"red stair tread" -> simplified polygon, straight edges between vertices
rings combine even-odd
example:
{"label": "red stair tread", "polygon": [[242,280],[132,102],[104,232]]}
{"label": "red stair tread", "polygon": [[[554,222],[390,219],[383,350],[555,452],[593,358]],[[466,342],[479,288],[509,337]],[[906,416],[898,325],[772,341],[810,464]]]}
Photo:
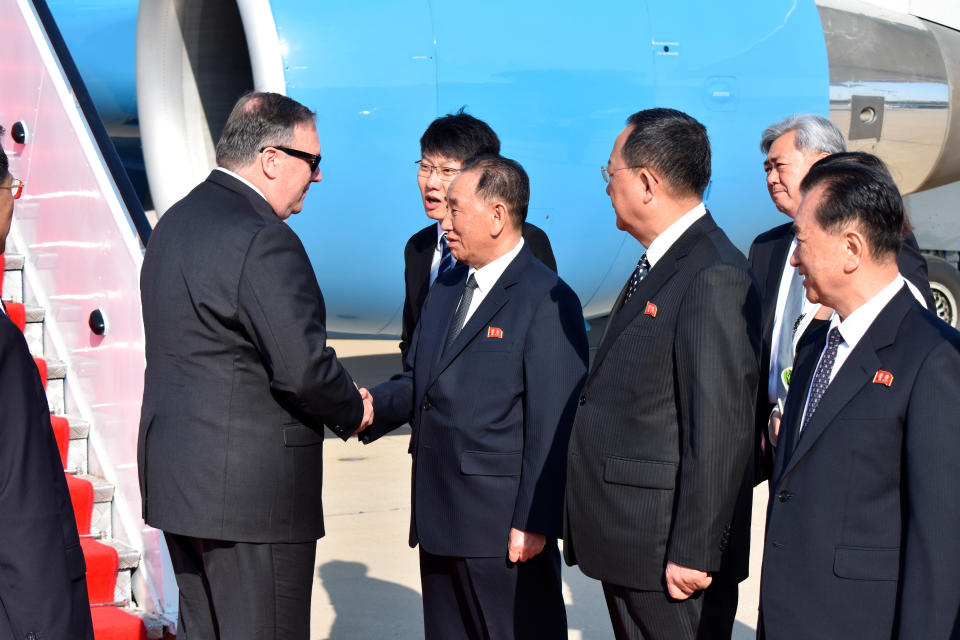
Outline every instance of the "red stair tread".
{"label": "red stair tread", "polygon": [[147,640],[147,632],[143,621],[138,617],[111,606],[91,607],[95,640]]}
{"label": "red stair tread", "polygon": [[86,575],[89,601],[93,604],[113,603],[114,599],[117,573],[119,565],[119,557],[116,549],[89,538],[80,538],[86,564]]}
{"label": "red stair tread", "polygon": [[66,468],[68,459],[69,436],[70,428],[68,419],[61,416],[51,416],[51,425],[53,429],[60,455],[61,460],[64,468]]}
{"label": "red stair tread", "polygon": [[26,313],[24,304],[13,302],[4,302],[4,307],[6,310],[8,316],[19,329],[22,333],[25,329],[26,321]]}
{"label": "red stair tread", "polygon": [[44,389],[46,389],[47,385],[48,377],[48,370],[47,365],[44,359],[35,357],[34,360],[38,368]]}
{"label": "red stair tread", "polygon": [[94,499],[94,489],[92,483],[87,480],[77,478],[68,474],[66,476],[67,485],[70,495],[79,534],[84,535],[90,533],[92,514]]}

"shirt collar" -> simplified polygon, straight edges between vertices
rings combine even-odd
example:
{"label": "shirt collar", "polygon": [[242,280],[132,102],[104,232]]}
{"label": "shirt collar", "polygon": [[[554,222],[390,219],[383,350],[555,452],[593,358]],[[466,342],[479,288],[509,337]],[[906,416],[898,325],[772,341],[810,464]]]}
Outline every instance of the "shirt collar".
{"label": "shirt collar", "polygon": [[442,251],[443,247],[442,240],[446,233],[442,230],[440,221],[437,221],[436,225],[437,235],[436,245],[435,246],[437,251]]}
{"label": "shirt collar", "polygon": [[267,200],[262,191],[246,179],[234,172],[218,165],[215,169],[224,173],[236,179],[252,189],[266,201]]}
{"label": "shirt collar", "polygon": [[837,327],[844,341],[852,350],[865,334],[879,314],[902,288],[906,282],[899,273],[892,281],[872,298],[848,315],[842,322],[835,311],[831,317],[831,328]]}
{"label": "shirt collar", "polygon": [[474,275],[481,294],[485,296],[496,283],[509,265],[519,253],[525,244],[522,236],[519,241],[513,249],[479,269],[470,268],[468,272],[468,279],[470,274]]}
{"label": "shirt collar", "polygon": [[689,227],[706,214],[705,206],[702,202],[675,221],[665,230],[653,240],[646,250],[646,255],[651,269],[656,263],[683,234]]}

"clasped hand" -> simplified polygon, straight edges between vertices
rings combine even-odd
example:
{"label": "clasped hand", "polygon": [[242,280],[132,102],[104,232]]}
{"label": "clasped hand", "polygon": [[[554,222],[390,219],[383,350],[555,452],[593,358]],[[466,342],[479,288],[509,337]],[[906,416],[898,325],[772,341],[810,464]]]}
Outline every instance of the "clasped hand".
{"label": "clasped hand", "polygon": [[362,399],[363,405],[363,416],[360,425],[352,435],[358,434],[370,426],[374,420],[373,398],[368,389],[358,387],[358,390]]}

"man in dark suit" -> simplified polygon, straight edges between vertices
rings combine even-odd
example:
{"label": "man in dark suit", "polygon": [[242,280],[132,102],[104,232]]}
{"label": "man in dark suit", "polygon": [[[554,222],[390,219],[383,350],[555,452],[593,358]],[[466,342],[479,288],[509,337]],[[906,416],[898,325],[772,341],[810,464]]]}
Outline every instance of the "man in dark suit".
{"label": "man in dark suit", "polygon": [[616,302],[581,395],[570,443],[565,513],[564,550],[566,561],[601,581],[617,639],[730,638],[736,608],[738,582],[747,577],[753,470],[751,460],[759,339],[759,299],[744,259],[703,206],[702,195],[710,177],[710,149],[705,127],[686,114],[668,109],[651,109],[633,114],[617,140],[603,173],[619,227],[647,248]]}
{"label": "man in dark suit", "polygon": [[[779,420],[787,390],[782,373],[791,368],[796,344],[803,334],[821,324],[830,316],[831,309],[806,300],[795,268],[788,263],[795,246],[792,223],[801,199],[800,184],[810,167],[822,157],[845,152],[845,142],[839,129],[827,118],[813,114],[802,114],[789,117],[768,127],[762,135],[761,150],[765,155],[764,167],[768,191],[775,207],[792,220],[758,235],[750,247],[748,261],[760,288],[762,304],[762,343],[756,417],[757,438],[760,444],[757,482],[767,478],[771,464]],[[932,309],[933,303],[925,263],[912,233],[907,233],[898,261],[901,271],[911,284],[913,291]]]}
{"label": "man in dark suit", "polygon": [[772,475],[761,583],[760,632],[767,640],[877,638],[944,640],[960,637],[960,489],[955,470],[960,454],[960,394],[960,334],[918,304],[899,273],[895,257],[902,241],[903,205],[895,185],[883,172],[857,163],[823,163],[814,164],[802,183],[803,198],[793,223],[798,244],[790,262],[802,275],[807,298],[836,310],[830,321],[800,340]]}
{"label": "man in dark suit", "polygon": [[324,533],[321,497],[323,425],[346,439],[372,412],[325,341],[325,307],[313,270],[301,242],[283,221],[300,210],[309,185],[320,180],[320,148],[312,111],[277,93],[251,93],[241,98],[230,115],[217,148],[217,170],[161,218],[147,246],[141,277],[147,361],[138,454],[145,522],[164,531],[180,590],[178,638],[307,639],[316,542]]}
{"label": "man in dark suit", "polygon": [[587,341],[580,303],[573,290],[533,256],[520,234],[530,192],[527,177],[519,163],[487,154],[468,163],[448,189],[449,208],[441,223],[453,255],[463,265],[440,276],[428,296],[409,351],[407,372],[371,390],[375,407],[374,424],[360,436],[369,441],[409,420],[413,428],[411,447],[413,461],[410,545],[419,545],[426,639],[477,638],[567,638],[566,621],[561,591],[558,537],[560,533],[566,447],[587,360]]}
{"label": "man in dark suit", "polygon": [[[61,460],[50,421],[46,396],[35,364],[21,332],[9,318],[0,301],[0,524],[0,640],[53,638],[94,639],[85,576],[85,563]],[[0,147],[0,254],[4,253],[6,239],[10,229],[15,198],[22,192],[22,184],[10,174],[7,156]]]}
{"label": "man in dark suit", "polygon": [[[494,131],[484,122],[461,111],[435,119],[420,138],[421,159],[418,163],[418,183],[426,216],[435,221],[410,237],[404,250],[406,296],[404,300],[400,349],[405,364],[411,337],[416,326],[427,293],[440,272],[453,268],[457,262],[446,245],[444,233],[440,226],[446,207],[445,199],[447,186],[468,159],[481,154],[499,154],[500,142]],[[524,221],[522,231],[523,240],[534,256],[555,272],[557,267],[549,240],[541,228]]]}

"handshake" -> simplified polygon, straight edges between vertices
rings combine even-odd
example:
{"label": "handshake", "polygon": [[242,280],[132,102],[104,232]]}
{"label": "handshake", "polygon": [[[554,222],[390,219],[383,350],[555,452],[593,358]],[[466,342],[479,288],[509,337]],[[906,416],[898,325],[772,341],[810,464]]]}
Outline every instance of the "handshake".
{"label": "handshake", "polygon": [[363,416],[360,425],[351,435],[356,435],[363,431],[373,423],[374,419],[373,398],[368,389],[357,387],[363,402]]}

